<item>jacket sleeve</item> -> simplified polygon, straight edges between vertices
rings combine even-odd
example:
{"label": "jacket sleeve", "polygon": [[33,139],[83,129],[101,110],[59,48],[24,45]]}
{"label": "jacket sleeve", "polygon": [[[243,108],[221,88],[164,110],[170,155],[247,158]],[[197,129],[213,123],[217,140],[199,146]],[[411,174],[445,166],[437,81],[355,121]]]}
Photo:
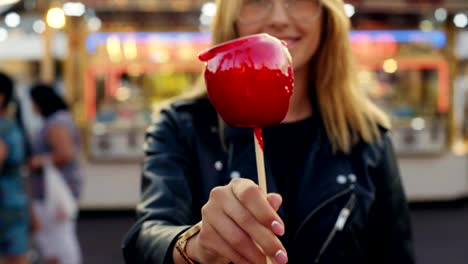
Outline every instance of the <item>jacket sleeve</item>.
{"label": "jacket sleeve", "polygon": [[155,264],[172,263],[172,251],[175,240],[178,235],[195,223],[192,212],[192,197],[190,185],[193,163],[190,156],[188,135],[184,135],[188,130],[183,128],[177,113],[173,110],[163,110],[158,121],[147,130],[144,149],[145,155],[142,171],[142,181],[141,200],[137,207],[138,221],[129,231],[123,243],[123,251],[126,263],[132,264],[149,263]]}
{"label": "jacket sleeve", "polygon": [[388,132],[383,137],[383,148],[380,148],[380,157],[376,165],[372,170],[372,176],[376,191],[375,202],[371,209],[369,218],[370,252],[372,260],[371,263],[392,264],[396,263],[401,264],[411,264],[415,263],[412,241],[411,225],[408,205],[402,183],[398,165],[396,161],[394,150]]}

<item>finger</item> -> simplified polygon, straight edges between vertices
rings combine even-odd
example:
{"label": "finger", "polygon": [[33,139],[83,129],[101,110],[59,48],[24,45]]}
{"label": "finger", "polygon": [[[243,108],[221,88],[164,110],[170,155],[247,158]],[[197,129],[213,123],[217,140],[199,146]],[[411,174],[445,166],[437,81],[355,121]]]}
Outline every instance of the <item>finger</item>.
{"label": "finger", "polygon": [[279,227],[283,230],[278,235],[282,235],[284,232],[284,223],[277,213],[275,209],[270,205],[266,197],[267,197],[259,187],[253,181],[244,179],[234,179],[230,184],[232,192],[239,202],[248,209],[248,210],[257,220],[259,222],[271,230],[273,223],[279,223]]}
{"label": "finger", "polygon": [[[282,196],[278,194],[274,193],[269,193],[271,194],[267,194],[267,199],[269,203],[275,211],[278,211],[282,203]],[[275,234],[280,236],[284,235],[285,231],[285,227],[275,220],[275,221],[272,222],[272,229]]]}
{"label": "finger", "polygon": [[211,194],[210,201],[207,205],[202,208],[203,219],[203,223],[206,222],[211,226],[218,236],[219,236],[231,246],[233,250],[240,254],[243,258],[247,259],[253,263],[261,263],[262,259],[264,262],[265,256],[247,233],[231,219],[233,218],[226,214],[222,206],[212,202],[217,200],[222,201],[225,207],[231,207],[233,203],[234,205],[239,203],[233,196],[230,190],[226,187],[224,188],[214,189]]}
{"label": "finger", "polygon": [[286,251],[281,242],[277,237],[272,231],[273,227],[266,227],[257,221],[257,219],[238,201],[223,209],[229,216],[235,221],[238,226],[242,227],[247,234],[254,240],[256,244],[258,244],[265,254],[269,256],[275,256],[279,251],[286,252]]}
{"label": "finger", "polygon": [[[286,251],[280,240],[278,238],[273,232],[274,227],[270,226],[266,226],[259,222],[257,218],[244,206],[247,204],[241,204],[240,200],[234,199],[234,202],[228,206],[224,208],[226,214],[234,220],[238,226],[242,227],[245,231],[260,247],[266,255],[271,256],[276,256],[279,254],[286,256]],[[267,207],[272,211],[274,211],[264,198],[265,203],[261,204]],[[271,222],[275,222],[275,220]]]}
{"label": "finger", "polygon": [[203,232],[200,232],[199,240],[203,242],[202,246],[213,252],[215,252],[217,256],[220,256],[220,259],[217,260],[216,263],[230,263],[231,261],[235,263],[249,264],[257,263],[249,261],[245,258],[235,250],[232,247],[213,226],[209,223],[203,222],[203,226],[202,228]]}
{"label": "finger", "polygon": [[273,209],[273,210],[278,211],[282,203],[282,196],[276,193],[270,193],[268,194],[267,195],[267,200],[269,204],[270,204]]}

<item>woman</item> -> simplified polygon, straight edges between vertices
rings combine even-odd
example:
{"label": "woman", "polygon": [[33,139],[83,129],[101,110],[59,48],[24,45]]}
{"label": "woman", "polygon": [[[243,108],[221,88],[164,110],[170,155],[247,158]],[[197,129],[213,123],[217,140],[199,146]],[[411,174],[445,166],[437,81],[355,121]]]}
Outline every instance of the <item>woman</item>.
{"label": "woman", "polygon": [[218,14],[214,19],[213,38],[215,44],[251,34],[268,33],[287,42],[293,60],[295,87],[289,110],[282,124],[264,129],[265,157],[269,195],[264,195],[256,185],[255,154],[250,130],[233,128],[225,125],[217,127],[218,118],[204,91],[198,97],[173,104],[161,112],[159,120],[147,132],[142,184],[142,201],[138,206],[139,220],[130,231],[124,244],[126,263],[264,263],[267,256],[275,263],[414,263],[408,209],[391,143],[387,133],[390,121],[358,89],[355,83],[349,36],[350,25],[341,0],[218,0]]}
{"label": "woman", "polygon": [[21,173],[21,168],[24,162],[25,154],[24,147],[24,138],[17,123],[8,117],[8,108],[12,99],[14,86],[11,78],[0,72],[0,262],[8,264],[24,264],[28,263],[27,252],[29,245],[28,241],[29,237],[28,230],[29,221],[27,193],[25,189],[24,180]]}
{"label": "woman", "polygon": [[32,87],[30,93],[34,108],[43,119],[44,125],[33,142],[33,156],[29,163],[32,174],[33,197],[34,203],[34,211],[41,223],[41,228],[36,235],[36,239],[39,249],[46,259],[47,264],[72,264],[81,263],[81,256],[75,228],[77,219],[70,219],[62,212],[50,212],[45,203],[45,184],[42,169],[49,161],[59,170],[74,197],[78,200],[80,195],[82,178],[80,164],[80,154],[81,146],[79,132],[65,102],[51,86],[38,84]]}

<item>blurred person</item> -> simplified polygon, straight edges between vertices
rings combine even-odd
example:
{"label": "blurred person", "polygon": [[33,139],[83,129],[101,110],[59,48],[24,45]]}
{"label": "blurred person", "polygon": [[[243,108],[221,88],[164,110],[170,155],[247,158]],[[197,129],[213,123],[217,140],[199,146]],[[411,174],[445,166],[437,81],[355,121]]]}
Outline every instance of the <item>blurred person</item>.
{"label": "blurred person", "polygon": [[8,108],[14,96],[14,85],[12,79],[7,75],[0,72],[0,262],[8,264],[23,264],[28,263],[27,252],[29,248],[29,204],[24,180],[22,176],[22,169],[25,159],[25,149],[21,147],[25,141],[18,123],[13,119],[8,116]]}
{"label": "blurred person", "polygon": [[350,24],[342,0],[219,0],[213,26],[213,43],[219,44],[236,38],[259,33],[267,33],[287,42],[293,61],[295,85],[288,112],[282,124],[264,128],[265,161],[269,194],[264,194],[257,185],[257,174],[252,129],[232,128],[221,121],[209,100],[202,84],[199,92],[178,100],[162,110],[157,121],[147,130],[142,178],[141,202],[137,206],[138,220],[128,233],[122,246],[126,263],[265,263],[268,256],[274,263],[309,263],[410,264],[414,263],[410,222],[407,202],[389,135],[390,121],[359,89],[354,79],[356,74],[353,62],[349,37]]}
{"label": "blurred person", "polygon": [[81,142],[78,130],[74,122],[68,106],[63,98],[50,85],[38,84],[31,87],[30,94],[34,109],[43,118],[44,124],[32,142],[33,155],[28,164],[32,172],[33,200],[34,212],[39,220],[41,227],[35,236],[37,245],[47,264],[72,264],[81,263],[81,254],[76,232],[76,219],[68,219],[63,213],[49,211],[45,202],[46,196],[43,168],[47,162],[52,162],[62,175],[74,198],[78,201],[81,192],[82,178],[80,162]]}

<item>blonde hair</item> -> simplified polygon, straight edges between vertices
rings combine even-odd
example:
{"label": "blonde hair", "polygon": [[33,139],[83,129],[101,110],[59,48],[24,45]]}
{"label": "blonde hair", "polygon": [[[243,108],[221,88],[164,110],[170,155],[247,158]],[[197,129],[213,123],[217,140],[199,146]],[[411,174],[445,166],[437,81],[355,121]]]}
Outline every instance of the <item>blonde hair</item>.
{"label": "blonde hair", "polygon": [[[371,143],[380,139],[379,125],[390,129],[390,121],[386,114],[376,107],[359,88],[357,84],[355,68],[349,36],[350,22],[344,11],[344,4],[342,0],[321,0],[324,12],[323,19],[321,43],[312,60],[309,88],[315,87],[316,91],[311,93],[318,97],[317,101],[326,130],[334,151],[349,153],[353,145],[361,138],[366,142]],[[213,45],[221,43],[239,37],[235,25],[235,21],[241,6],[241,0],[217,0],[218,14],[214,19],[212,34]],[[206,96],[206,87],[201,77],[196,88],[184,97],[199,97]],[[315,68],[314,65],[321,65]]]}

